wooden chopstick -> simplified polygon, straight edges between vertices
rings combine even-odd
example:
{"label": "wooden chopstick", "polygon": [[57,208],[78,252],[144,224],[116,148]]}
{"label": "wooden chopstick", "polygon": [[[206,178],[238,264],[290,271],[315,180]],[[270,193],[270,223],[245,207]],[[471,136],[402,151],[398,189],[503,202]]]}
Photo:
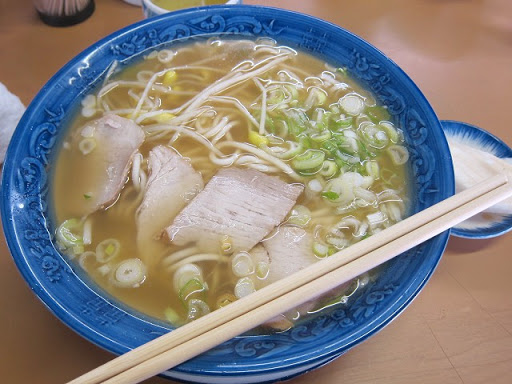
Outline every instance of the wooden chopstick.
{"label": "wooden chopstick", "polygon": [[511,174],[504,173],[493,177],[402,221],[383,231],[303,270],[289,277],[276,282],[246,297],[166,334],[91,371],[70,382],[74,384],[83,383],[135,383],[157,374],[183,362],[272,318],[345,282],[440,233],[462,221],[512,195]]}

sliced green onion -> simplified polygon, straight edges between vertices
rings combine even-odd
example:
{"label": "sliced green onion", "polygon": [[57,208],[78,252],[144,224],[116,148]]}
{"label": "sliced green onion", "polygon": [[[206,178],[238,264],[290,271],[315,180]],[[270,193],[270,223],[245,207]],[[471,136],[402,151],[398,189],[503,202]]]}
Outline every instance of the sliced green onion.
{"label": "sliced green onion", "polygon": [[399,145],[391,145],[387,150],[387,151],[391,158],[392,162],[396,165],[402,165],[406,163],[408,161],[409,157],[409,153],[406,147]]}
{"label": "sliced green onion", "polygon": [[97,268],[97,271],[103,276],[105,276],[109,274],[111,270],[111,266],[107,264],[103,264]]}
{"label": "sliced green onion", "polygon": [[232,271],[235,276],[240,277],[244,277],[249,275],[253,273],[255,269],[253,261],[249,253],[245,252],[239,252],[232,257],[231,263]]}
{"label": "sliced green onion", "polygon": [[283,89],[281,88],[277,88],[279,89],[274,89],[268,92],[267,103],[269,105],[279,104],[285,100],[286,95]]}
{"label": "sliced green onion", "polygon": [[83,137],[87,138],[91,138],[94,136],[96,127],[92,124],[88,124],[90,125],[85,125],[80,132],[80,135]]}
{"label": "sliced green onion", "polygon": [[177,293],[187,284],[190,279],[196,278],[202,282],[202,271],[197,265],[192,263],[188,263],[179,267],[174,274],[173,278],[174,288]]}
{"label": "sliced green onion", "polygon": [[96,147],[96,141],[95,139],[91,137],[92,138],[85,138],[80,141],[78,145],[79,149],[82,153],[83,155],[87,155],[91,153]]}
{"label": "sliced green onion", "polygon": [[173,325],[178,325],[182,322],[181,321],[179,314],[173,309],[169,307],[167,307],[164,311],[164,316],[167,321]]}
{"label": "sliced green onion", "polygon": [[313,107],[319,106],[324,104],[327,99],[327,95],[325,91],[323,89],[316,87],[311,87],[308,91],[308,95],[305,101],[304,102],[304,107],[307,111]]}
{"label": "sliced green onion", "polygon": [[338,67],[340,68],[336,68],[335,72],[341,74],[342,76],[346,76],[348,75],[348,71],[347,69],[343,67]]}
{"label": "sliced green onion", "polygon": [[308,149],[308,150],[292,159],[291,164],[292,168],[293,168],[297,171],[305,171],[312,170],[316,169],[322,165],[325,159],[325,155],[324,151],[312,149]]}
{"label": "sliced green onion", "polygon": [[340,250],[348,246],[349,246],[350,242],[348,239],[342,238],[331,234],[331,235],[326,236],[326,242],[334,247],[336,248],[334,249]]}
{"label": "sliced green onion", "polygon": [[311,126],[308,118],[304,111],[294,108],[290,108],[285,113],[287,117],[288,127],[288,133],[294,136],[297,137],[303,132],[307,130]]}
{"label": "sliced green onion", "polygon": [[328,130],[323,130],[322,132],[318,133],[313,133],[309,135],[310,139],[314,142],[319,143],[321,143],[325,141],[330,139],[332,135],[330,131]]}
{"label": "sliced green onion", "polygon": [[338,103],[334,103],[330,105],[329,106],[329,111],[334,114],[337,115],[339,115],[341,112],[340,108]]}
{"label": "sliced green onion", "polygon": [[324,193],[323,191],[321,195],[329,200],[334,201],[338,199],[339,199],[340,195],[338,193],[331,191],[325,191]]}
{"label": "sliced green onion", "polygon": [[370,160],[365,162],[365,167],[367,174],[375,180],[379,179],[380,173],[380,168],[378,162],[374,160]]}
{"label": "sliced green onion", "polygon": [[98,264],[97,262],[95,253],[91,251],[86,251],[88,252],[84,252],[79,256],[78,261],[82,269],[89,272],[96,268]]}
{"label": "sliced green onion", "polygon": [[263,147],[262,149],[268,153],[280,159],[287,160],[303,152],[306,149],[302,145],[291,141],[287,141],[286,144],[290,146],[287,150],[285,147],[276,146],[270,147]]}
{"label": "sliced green onion", "polygon": [[256,291],[255,290],[254,284],[251,278],[249,277],[244,277],[240,279],[239,279],[236,284],[234,289],[234,293],[237,298],[241,298],[246,296]]}
{"label": "sliced green onion", "polygon": [[332,118],[333,113],[322,108],[316,108],[313,113],[312,118],[315,122],[316,123],[315,128],[318,132],[319,131],[327,129]]}
{"label": "sliced green onion", "polygon": [[281,138],[284,138],[288,136],[288,126],[287,122],[281,119],[275,119],[275,120],[268,116],[268,113],[265,125],[266,129],[270,132]]}
{"label": "sliced green onion", "polygon": [[292,85],[285,85],[284,87],[290,92],[291,96],[294,100],[297,100],[299,96],[299,91],[297,87],[298,86]]}
{"label": "sliced green onion", "polygon": [[208,305],[202,300],[196,299],[191,299],[188,303],[188,310],[187,319],[188,321],[192,321],[197,319],[210,313],[210,309]]}
{"label": "sliced green onion", "polygon": [[105,249],[105,253],[109,256],[113,254],[115,252],[116,248],[111,242]]}
{"label": "sliced green onion", "polygon": [[339,101],[341,108],[348,114],[352,116],[356,116],[363,112],[365,106],[364,101],[362,97],[355,93],[349,93],[341,98]]}
{"label": "sliced green onion", "polygon": [[217,308],[221,308],[228,305],[237,300],[237,297],[230,293],[226,293],[224,294],[220,295],[216,302],[216,304]]}
{"label": "sliced green onion", "polygon": [[387,134],[391,142],[395,143],[395,144],[401,141],[401,136],[397,128],[391,123],[387,121],[382,121],[379,123],[379,127],[381,127]]}
{"label": "sliced green onion", "polygon": [[343,151],[337,150],[335,153],[334,160],[338,167],[342,169],[344,169],[347,165],[350,169],[353,165],[359,164],[361,160],[359,156],[345,153]]}
{"label": "sliced green onion", "polygon": [[84,229],[82,233],[82,238],[84,245],[90,245],[92,242],[92,220],[89,216],[84,222]]}
{"label": "sliced green onion", "polygon": [[203,283],[203,281],[197,278],[192,278],[179,290],[178,295],[182,302],[186,302],[189,298],[195,294],[202,293],[206,291],[207,290],[207,286]]}
{"label": "sliced green onion", "polygon": [[[359,146],[358,144],[358,140],[352,137],[336,134],[338,135],[334,135],[332,139],[323,143],[322,146],[325,149],[334,157],[338,157],[347,160],[346,154],[355,157],[358,153]],[[358,158],[357,162],[360,160]]]}
{"label": "sliced green onion", "polygon": [[367,215],[367,219],[369,226],[373,229],[374,229],[381,224],[387,221],[387,217],[383,212],[379,211],[375,212]]}
{"label": "sliced green onion", "polygon": [[77,255],[83,252],[83,237],[79,233],[83,233],[83,224],[80,220],[76,219],[68,219],[63,222],[58,228],[56,233],[57,243],[61,250],[72,250],[73,255]]}
{"label": "sliced green onion", "polygon": [[382,121],[386,121],[390,120],[390,115],[386,107],[382,106],[370,106],[366,108],[366,112],[367,114],[374,123],[378,123]]}
{"label": "sliced green onion", "polygon": [[93,94],[89,94],[82,99],[81,104],[83,107],[87,107],[92,108],[96,107],[96,98]]}
{"label": "sliced green onion", "polygon": [[108,262],[113,259],[119,254],[121,247],[120,242],[116,239],[111,238],[102,241],[97,245],[96,250],[96,257],[99,263],[104,263]]}
{"label": "sliced green onion", "polygon": [[364,143],[376,149],[382,149],[386,147],[389,142],[389,138],[385,130],[381,129],[380,126],[374,124],[370,122],[361,123],[360,128],[361,136]]}
{"label": "sliced green onion", "polygon": [[338,131],[350,128],[352,126],[354,118],[350,116],[347,117],[344,117],[334,121],[333,124],[335,131]]}
{"label": "sliced green onion", "polygon": [[230,255],[233,251],[233,247],[231,238],[227,235],[225,235],[222,237],[221,244],[221,252],[226,255]]}
{"label": "sliced green onion", "polygon": [[136,258],[132,258],[123,261],[118,265],[114,273],[114,284],[120,287],[129,288],[135,288],[140,286],[144,281],[146,277],[146,268],[144,264],[140,259]]}
{"label": "sliced green onion", "polygon": [[83,253],[85,250],[84,245],[82,244],[77,244],[71,248],[74,255],[78,255]]}
{"label": "sliced green onion", "polygon": [[296,225],[301,227],[305,227],[310,222],[311,218],[311,214],[310,210],[306,207],[302,205],[295,205],[292,209],[286,222],[289,224]]}
{"label": "sliced green onion", "polygon": [[257,277],[257,278],[262,280],[266,279],[269,273],[269,265],[267,262],[261,261],[257,263],[255,273]]}
{"label": "sliced green onion", "polygon": [[315,241],[313,245],[313,252],[317,257],[322,258],[328,256],[329,247],[326,245]]}
{"label": "sliced green onion", "polygon": [[312,179],[314,180],[309,181],[307,186],[312,192],[316,192],[317,193],[322,191],[323,187],[322,183],[317,179]]}
{"label": "sliced green onion", "polygon": [[326,178],[330,178],[334,176],[335,176],[338,171],[338,167],[334,161],[330,160],[325,160],[319,172],[319,174]]}

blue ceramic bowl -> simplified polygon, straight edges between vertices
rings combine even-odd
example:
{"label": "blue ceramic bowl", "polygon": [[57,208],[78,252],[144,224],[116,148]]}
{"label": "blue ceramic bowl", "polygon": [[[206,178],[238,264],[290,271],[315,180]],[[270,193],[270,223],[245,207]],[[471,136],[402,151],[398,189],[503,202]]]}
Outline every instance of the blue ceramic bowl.
{"label": "blue ceramic bowl", "polygon": [[[453,194],[454,181],[451,157],[441,125],[428,102],[408,76],[386,56],[360,38],[337,26],[306,15],[273,8],[232,5],[184,10],[145,20],[113,34],[93,45],[64,66],[41,90],[28,108],[13,136],[4,165],[2,185],[2,217],[5,234],[12,255],[20,271],[34,292],[58,318],[87,339],[114,353],[121,354],[169,331],[168,326],[128,308],[103,292],[63,258],[54,246],[54,228],[52,203],[49,191],[52,182],[51,173],[59,139],[64,135],[68,120],[86,94],[101,80],[111,62],[116,59],[123,65],[156,47],[199,35],[220,35],[226,33],[248,37],[267,36],[325,59],[334,65],[347,67],[351,74],[374,92],[379,101],[387,105],[393,119],[404,131],[411,155],[410,168],[413,212],[417,212]],[[268,382],[291,377],[326,363],[379,331],[397,316],[418,294],[432,274],[444,250],[449,234],[445,232],[387,263],[383,268],[379,278],[357,294],[349,304],[322,314],[284,333],[269,335],[237,337],[200,356],[177,367],[163,375],[178,380],[202,383],[241,383]]]}

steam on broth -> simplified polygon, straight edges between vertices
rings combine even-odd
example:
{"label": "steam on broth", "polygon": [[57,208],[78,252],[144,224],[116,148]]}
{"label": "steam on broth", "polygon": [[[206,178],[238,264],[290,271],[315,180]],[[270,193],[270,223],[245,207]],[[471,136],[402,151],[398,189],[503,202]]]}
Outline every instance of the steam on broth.
{"label": "steam on broth", "polygon": [[[269,40],[210,39],[149,53],[143,60],[110,75],[101,87],[83,99],[82,108],[59,155],[54,182],[54,197],[58,222],[57,238],[60,249],[79,264],[101,287],[130,306],[149,315],[180,325],[229,303],[400,221],[407,213],[407,152],[401,130],[390,121],[389,113],[342,68],[334,68],[319,59]],[[367,276],[333,292],[331,297],[298,309],[300,313],[313,312],[329,304],[345,301]],[[278,319],[270,325],[283,330],[291,325],[296,313]],[[113,188],[115,199],[100,199],[108,188]],[[144,138],[140,146],[129,139],[138,136],[141,128]],[[118,188],[112,180],[120,178],[124,181]]]}

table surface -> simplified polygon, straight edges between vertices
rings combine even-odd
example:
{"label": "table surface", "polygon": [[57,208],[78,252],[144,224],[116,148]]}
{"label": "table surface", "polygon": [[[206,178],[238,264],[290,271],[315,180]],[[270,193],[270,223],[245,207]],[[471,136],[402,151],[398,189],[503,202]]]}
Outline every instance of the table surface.
{"label": "table surface", "polygon": [[[425,288],[408,308],[384,330],[326,366],[291,380],[295,384],[312,383],[446,383],[512,383],[512,234],[489,240],[465,240],[452,237],[438,268]],[[433,0],[388,1],[368,0],[346,2],[330,0],[245,1],[246,4],[272,5],[314,15],[339,25],[364,38],[385,53],[408,73],[427,97],[440,119],[460,120],[480,126],[512,145],[510,90],[512,83],[512,0],[437,1]],[[3,383],[57,383],[69,380],[111,359],[112,355],[81,338],[52,315],[30,290],[19,274],[10,256],[2,234],[0,234],[0,370]],[[44,25],[38,18],[30,0],[0,0],[0,80],[27,105],[48,79],[66,62],[85,48],[111,32],[141,19],[141,9],[119,0],[97,0],[95,13],[82,24],[66,28],[55,28]],[[159,378],[151,378],[144,383],[163,384],[172,382]]]}

